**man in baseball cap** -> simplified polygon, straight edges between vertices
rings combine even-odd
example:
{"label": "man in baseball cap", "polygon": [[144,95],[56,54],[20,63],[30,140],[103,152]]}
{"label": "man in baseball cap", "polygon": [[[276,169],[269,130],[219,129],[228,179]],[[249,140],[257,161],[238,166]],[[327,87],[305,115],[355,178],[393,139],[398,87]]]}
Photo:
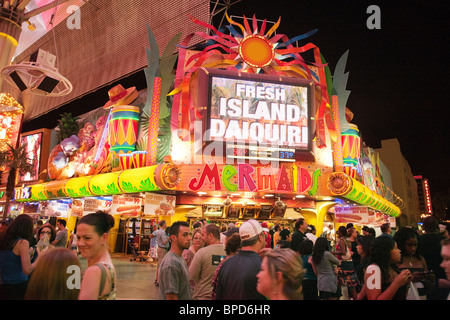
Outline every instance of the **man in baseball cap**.
{"label": "man in baseball cap", "polygon": [[266,298],[256,291],[257,280],[256,276],[260,269],[262,260],[258,252],[265,247],[265,235],[259,222],[255,220],[248,220],[240,226],[239,233],[241,240],[241,250],[236,254],[226,259],[219,271],[216,292],[216,300],[263,300]]}

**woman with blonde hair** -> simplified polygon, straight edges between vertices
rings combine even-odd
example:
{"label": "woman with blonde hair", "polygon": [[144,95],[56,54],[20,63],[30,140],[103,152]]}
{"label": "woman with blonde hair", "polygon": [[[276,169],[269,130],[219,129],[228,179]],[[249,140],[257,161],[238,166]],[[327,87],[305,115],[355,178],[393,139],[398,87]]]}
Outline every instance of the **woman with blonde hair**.
{"label": "woman with blonde hair", "polygon": [[261,265],[261,269],[257,276],[257,291],[270,300],[297,300],[301,299],[301,288],[304,271],[300,255],[288,248],[283,249],[274,249],[269,251],[265,254]]}
{"label": "woman with blonde hair", "polygon": [[71,250],[64,248],[55,248],[41,255],[39,263],[32,274],[29,281],[25,297],[26,300],[77,300],[80,291],[79,287],[80,279],[76,279],[77,275],[81,276],[80,271],[80,265],[77,257]]}
{"label": "woman with blonde hair", "polygon": [[183,251],[182,255],[185,260],[188,267],[189,267],[193,259],[195,254],[198,250],[204,246],[204,244],[202,238],[201,228],[198,228],[193,231],[192,245],[187,249]]}

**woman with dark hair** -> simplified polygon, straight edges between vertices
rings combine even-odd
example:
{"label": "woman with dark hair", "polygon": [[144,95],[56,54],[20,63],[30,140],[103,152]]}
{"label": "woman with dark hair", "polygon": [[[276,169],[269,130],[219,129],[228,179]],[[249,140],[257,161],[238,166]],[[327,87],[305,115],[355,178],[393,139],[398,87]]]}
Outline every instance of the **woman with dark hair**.
{"label": "woman with dark hair", "polygon": [[241,239],[239,234],[238,232],[232,234],[226,238],[226,242],[225,247],[226,257],[223,259],[221,261],[218,265],[214,274],[212,278],[212,282],[211,284],[213,288],[212,293],[212,300],[215,300],[218,277],[219,271],[226,259],[234,255],[238,252],[241,247]]}
{"label": "woman with dark hair", "polygon": [[341,264],[338,268],[338,279],[339,285],[347,287],[349,296],[354,300],[358,299],[357,298],[357,291],[360,287],[360,285],[356,272],[352,258],[353,253],[351,250],[351,244],[347,240],[347,228],[344,226],[340,226],[337,233],[339,239],[336,244],[336,255]]}
{"label": "woman with dark hair", "polygon": [[115,282],[116,278],[115,273],[115,269],[107,249],[107,244],[109,231],[114,225],[114,218],[108,213],[101,211],[87,215],[80,219],[77,225],[77,243],[81,256],[87,259],[88,267],[84,273],[81,285],[79,300],[114,300],[116,297]]}
{"label": "woman with dark hair", "polygon": [[[53,226],[49,224],[44,224],[37,232],[37,236],[38,244],[44,247],[40,250],[42,251],[46,251],[48,249],[52,249],[55,247],[49,243],[54,241],[56,237],[56,230]],[[44,241],[45,236],[47,239],[47,241]]]}
{"label": "woman with dark hair", "polygon": [[28,281],[28,277],[34,269],[39,259],[38,257],[32,264],[30,258],[30,242],[33,236],[33,222],[29,215],[22,214],[13,220],[6,230],[0,236],[0,300],[23,300],[26,292]]}
{"label": "woman with dark hair", "polygon": [[364,236],[357,237],[356,241],[357,243],[356,249],[361,258],[360,257],[360,262],[358,266],[356,268],[356,272],[360,283],[364,283],[364,274],[369,262],[370,253],[372,241],[373,241],[374,237],[370,235],[362,235]]}
{"label": "woman with dark hair", "polygon": [[316,241],[314,246],[312,255],[309,260],[312,265],[317,277],[317,285],[319,292],[319,298],[322,300],[338,300],[342,294],[341,295],[340,289],[337,283],[337,279],[335,269],[336,266],[340,265],[340,261],[331,253],[328,250],[329,247],[327,239],[323,237],[319,237]]}
{"label": "woman with dark hair", "polygon": [[412,273],[413,277],[412,281],[418,290],[419,295],[422,299],[426,300],[426,287],[432,290],[432,285],[435,281],[432,277],[433,273],[427,273],[428,269],[425,259],[417,253],[418,241],[418,236],[416,232],[410,228],[402,227],[395,234],[394,238],[401,253],[401,261],[397,265],[398,269],[402,270],[407,269]]}
{"label": "woman with dark hair", "polygon": [[372,242],[369,265],[366,269],[365,276],[365,293],[368,300],[405,300],[406,298],[407,284],[411,283],[412,277],[411,273],[408,269],[397,273],[395,265],[401,260],[401,254],[394,240],[388,237],[377,237]]}
{"label": "woman with dark hair", "polygon": [[303,280],[302,288],[303,296],[303,300],[318,300],[317,278],[312,266],[308,261],[311,256],[313,250],[314,244],[311,240],[307,239],[307,240],[302,241],[299,247],[299,252],[302,259],[303,266],[305,270],[305,274]]}

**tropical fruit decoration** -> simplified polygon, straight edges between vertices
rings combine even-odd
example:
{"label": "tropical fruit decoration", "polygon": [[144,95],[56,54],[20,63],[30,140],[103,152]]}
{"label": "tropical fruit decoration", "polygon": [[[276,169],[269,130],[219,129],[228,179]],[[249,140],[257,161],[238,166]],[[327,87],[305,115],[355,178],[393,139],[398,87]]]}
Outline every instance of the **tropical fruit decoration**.
{"label": "tropical fruit decoration", "polygon": [[59,115],[62,117],[58,120],[59,138],[59,142],[60,142],[72,136],[73,135],[77,135],[79,131],[80,130],[78,121],[78,117],[74,117],[73,118],[72,113],[64,113]]}

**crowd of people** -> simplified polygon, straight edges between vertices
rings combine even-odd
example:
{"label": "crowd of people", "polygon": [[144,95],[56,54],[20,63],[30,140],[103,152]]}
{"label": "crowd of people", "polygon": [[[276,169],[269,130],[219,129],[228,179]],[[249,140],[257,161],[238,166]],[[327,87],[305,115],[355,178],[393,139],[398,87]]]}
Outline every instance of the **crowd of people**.
{"label": "crowd of people", "polygon": [[[400,227],[393,233],[388,223],[381,227],[381,234],[376,237],[374,228],[363,227],[360,234],[352,224],[341,226],[334,230],[333,224],[328,225],[320,235],[316,235],[316,229],[301,218],[295,222],[293,231],[276,225],[269,230],[268,225],[252,219],[237,227],[232,223],[222,230],[218,226],[205,220],[195,222],[192,226],[187,221],[175,221],[169,228],[164,220],[159,222],[159,229],[153,233],[156,247],[157,267],[154,285],[158,287],[160,300],[346,300],[441,300],[450,299],[450,237],[441,230],[435,217],[427,217],[423,223],[423,235],[411,227]],[[109,231],[114,225],[114,218],[101,210],[81,218],[77,224],[76,229],[68,240],[65,221],[61,219],[54,224],[46,223],[33,228],[33,220],[27,215],[21,215],[9,222],[0,232],[0,299],[61,300],[112,300],[116,298],[116,287],[117,275],[107,247]],[[86,259],[87,267],[80,278],[76,278],[76,270],[80,268],[79,255]],[[68,285],[70,279],[73,285]]]}
{"label": "crowd of people", "polygon": [[[218,226],[201,221],[194,224],[192,232],[186,222],[175,222],[168,233],[171,258],[162,258],[159,271],[159,299],[208,300],[273,300],[277,299],[304,300],[441,300],[450,299],[450,273],[449,258],[450,242],[448,234],[440,234],[438,222],[433,216],[423,222],[424,234],[410,227],[398,228],[393,236],[389,223],[381,226],[381,234],[377,236],[374,228],[363,227],[360,234],[352,224],[341,226],[334,232],[332,224],[326,227],[322,234],[316,237],[316,229],[301,218],[296,221],[293,232],[277,225],[268,231],[267,224],[252,220],[246,221],[238,228],[231,224],[225,232],[220,232]],[[192,241],[191,235],[197,239]]]}
{"label": "crowd of people", "polygon": [[[116,292],[115,284],[116,280],[115,269],[108,251],[107,244],[109,231],[114,224],[114,218],[101,210],[81,218],[77,224],[76,231],[68,242],[68,234],[65,220],[50,221],[44,224],[37,224],[36,229],[30,215],[22,214],[11,221],[7,221],[7,227],[0,232],[0,300],[115,300]],[[78,254],[87,260],[87,266],[81,277],[81,269]]]}

